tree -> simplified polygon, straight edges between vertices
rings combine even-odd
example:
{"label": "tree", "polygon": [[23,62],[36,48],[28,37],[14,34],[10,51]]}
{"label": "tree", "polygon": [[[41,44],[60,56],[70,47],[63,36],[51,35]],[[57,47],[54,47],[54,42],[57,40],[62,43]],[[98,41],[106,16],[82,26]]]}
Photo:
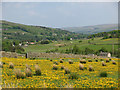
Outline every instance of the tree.
{"label": "tree", "polygon": [[79,47],[75,45],[74,46],[72,50],[72,53],[77,54],[79,54]]}
{"label": "tree", "polygon": [[[16,43],[16,41],[11,42],[13,41],[8,40],[4,40],[3,42],[2,40],[2,50],[4,51],[15,52],[20,53],[24,53],[25,50],[20,46],[18,45],[20,44]],[[15,46],[13,46],[13,42],[14,43]]]}
{"label": "tree", "polygon": [[91,49],[86,47],[84,52],[86,55],[89,54],[93,54],[94,52],[95,51]]}
{"label": "tree", "polygon": [[99,51],[99,52],[103,51],[101,52],[109,52],[105,49],[107,48],[102,47]]}

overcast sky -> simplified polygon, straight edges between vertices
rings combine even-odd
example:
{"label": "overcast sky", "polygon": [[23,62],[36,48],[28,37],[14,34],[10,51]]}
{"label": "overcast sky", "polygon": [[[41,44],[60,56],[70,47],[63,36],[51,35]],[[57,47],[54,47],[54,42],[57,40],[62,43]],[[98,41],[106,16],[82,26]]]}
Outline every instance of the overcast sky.
{"label": "overcast sky", "polygon": [[19,23],[30,25],[36,25],[52,27],[58,28],[65,27],[76,27],[93,25],[104,24],[113,24],[118,22],[118,3],[116,2],[83,2],[75,2],[77,3],[71,2],[34,2],[16,2],[18,3],[12,2],[4,2],[2,5],[2,19],[5,20],[14,22]]}

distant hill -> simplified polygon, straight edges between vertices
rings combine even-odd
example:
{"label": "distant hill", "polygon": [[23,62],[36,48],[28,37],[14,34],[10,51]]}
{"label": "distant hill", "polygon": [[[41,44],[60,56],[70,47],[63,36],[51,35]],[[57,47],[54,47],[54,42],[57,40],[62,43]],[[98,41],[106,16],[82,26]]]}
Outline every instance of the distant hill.
{"label": "distant hill", "polygon": [[105,24],[101,25],[97,25],[91,26],[77,27],[67,27],[69,28],[65,27],[67,28],[63,28],[61,29],[67,30],[73,32],[87,34],[95,34],[101,32],[106,32],[114,30],[117,30],[118,28],[117,24]]}
{"label": "distant hill", "polygon": [[75,39],[79,39],[84,37],[86,35],[80,34],[78,34],[68,31],[56,28],[45,27],[41,26],[37,26],[27,25],[19,24],[11,22],[6,21],[2,21],[2,36],[3,40],[6,39],[13,40],[28,41],[33,41],[37,40],[35,41],[44,40],[63,40],[71,38]]}
{"label": "distant hill", "polygon": [[114,38],[120,38],[120,30],[112,30],[114,31],[104,32],[103,32],[95,34],[90,35],[86,38],[94,38],[99,37],[103,37],[103,39]]}

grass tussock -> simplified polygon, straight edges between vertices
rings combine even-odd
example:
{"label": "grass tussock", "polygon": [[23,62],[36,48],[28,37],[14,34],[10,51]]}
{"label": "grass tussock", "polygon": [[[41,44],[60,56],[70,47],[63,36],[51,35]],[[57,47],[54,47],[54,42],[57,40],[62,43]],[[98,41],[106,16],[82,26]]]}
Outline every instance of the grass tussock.
{"label": "grass tussock", "polygon": [[89,71],[94,71],[93,67],[90,65],[89,67]]}
{"label": "grass tussock", "polygon": [[57,65],[53,64],[53,70],[57,70],[58,69]]}
{"label": "grass tussock", "polygon": [[73,61],[71,60],[67,61],[70,63],[68,64],[73,64]]}
{"label": "grass tussock", "polygon": [[67,68],[63,69],[65,70],[65,74],[69,74],[70,72],[71,71]]}
{"label": "grass tussock", "polygon": [[14,69],[14,65],[11,61],[9,64],[9,68],[12,69]]}
{"label": "grass tussock", "polygon": [[107,75],[107,72],[101,72],[100,75],[100,77],[107,77],[108,73]]}
{"label": "grass tussock", "polygon": [[106,66],[106,64],[103,60],[102,62],[102,66]]}
{"label": "grass tussock", "polygon": [[62,65],[61,68],[62,69],[66,68]]}
{"label": "grass tussock", "polygon": [[55,61],[55,62],[52,63],[58,65],[58,64],[59,63]]}
{"label": "grass tussock", "polygon": [[81,62],[79,63],[86,64],[86,60],[84,59],[79,61]]}
{"label": "grass tussock", "polygon": [[92,60],[88,60],[88,62],[92,62]]}
{"label": "grass tussock", "polygon": [[60,60],[60,63],[63,63],[63,60]]}
{"label": "grass tussock", "polygon": [[41,75],[41,70],[39,66],[37,65],[35,65],[35,71],[36,75]]}
{"label": "grass tussock", "polygon": [[79,66],[79,68],[80,70],[84,70],[84,65],[80,63]]}
{"label": "grass tussock", "polygon": [[72,79],[78,79],[79,78],[77,74],[75,73],[70,73],[69,78],[70,79],[74,80]]}
{"label": "grass tussock", "polygon": [[109,59],[107,59],[106,62],[107,64],[109,61]]}
{"label": "grass tussock", "polygon": [[112,62],[112,64],[116,65],[116,63],[113,59]]}
{"label": "grass tussock", "polygon": [[27,63],[26,65],[26,69],[32,70],[31,69],[31,68]]}
{"label": "grass tussock", "polygon": [[15,75],[17,79],[21,79],[19,78],[24,79],[26,77],[25,73],[21,72],[21,70],[20,69],[16,70],[18,69],[15,70]]}
{"label": "grass tussock", "polygon": [[26,68],[25,73],[27,77],[32,77],[32,71],[30,69]]}
{"label": "grass tussock", "polygon": [[0,62],[0,68],[3,68],[3,64],[4,63]]}
{"label": "grass tussock", "polygon": [[94,60],[97,62],[98,62],[98,60]]}

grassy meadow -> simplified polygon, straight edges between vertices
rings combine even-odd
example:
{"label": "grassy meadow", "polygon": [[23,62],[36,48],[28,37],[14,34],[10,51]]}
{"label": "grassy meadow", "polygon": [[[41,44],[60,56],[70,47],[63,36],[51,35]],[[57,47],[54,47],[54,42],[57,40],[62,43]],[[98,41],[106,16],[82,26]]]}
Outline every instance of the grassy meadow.
{"label": "grassy meadow", "polygon": [[[120,62],[120,60],[113,58],[110,60],[107,58],[102,59],[102,58],[97,59],[99,58],[94,59],[92,58],[88,58],[84,59],[86,63],[81,63],[82,67],[80,67],[80,58],[67,58],[49,59],[43,59],[31,60],[23,58],[7,58],[3,57],[2,60],[3,66],[1,66],[2,72],[2,81],[1,86],[4,88],[118,88],[118,62]],[[38,65],[39,68],[38,69],[40,72],[40,74],[37,74],[35,65]],[[102,66],[103,60],[106,65],[107,66]],[[29,68],[30,70],[30,71],[26,73],[26,69]],[[103,72],[102,76],[99,75]],[[106,62],[107,59],[110,62]],[[114,61],[117,64],[113,64]],[[29,74],[31,76],[26,76]],[[92,69],[90,72],[90,68]],[[83,60],[82,57],[81,60]],[[66,70],[67,72],[67,73],[65,72]],[[107,72],[107,77],[106,75]],[[105,75],[104,73],[105,71]]]}

